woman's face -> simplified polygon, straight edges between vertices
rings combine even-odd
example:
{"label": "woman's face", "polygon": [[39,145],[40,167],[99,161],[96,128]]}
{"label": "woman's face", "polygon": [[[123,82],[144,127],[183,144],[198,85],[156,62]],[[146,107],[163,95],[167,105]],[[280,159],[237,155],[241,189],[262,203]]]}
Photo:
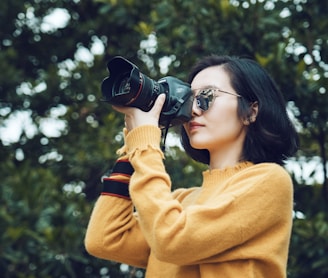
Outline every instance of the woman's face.
{"label": "woman's face", "polygon": [[218,91],[214,91],[215,97],[207,111],[202,111],[197,105],[195,99],[193,105],[193,113],[191,121],[185,124],[184,127],[189,138],[191,146],[196,149],[205,149],[209,150],[211,157],[216,153],[229,152],[231,151],[240,157],[246,132],[244,123],[238,116],[237,110],[238,104],[238,92],[235,92],[230,83],[230,78],[222,66],[213,66],[205,69],[198,73],[190,84],[195,96],[199,95],[200,89],[216,88],[231,94]]}

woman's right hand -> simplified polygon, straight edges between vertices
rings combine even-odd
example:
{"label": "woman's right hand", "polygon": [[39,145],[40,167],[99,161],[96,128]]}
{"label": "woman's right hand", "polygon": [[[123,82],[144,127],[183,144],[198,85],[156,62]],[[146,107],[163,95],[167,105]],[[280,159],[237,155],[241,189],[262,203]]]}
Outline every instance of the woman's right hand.
{"label": "woman's right hand", "polygon": [[158,126],[160,114],[164,104],[166,95],[162,94],[157,97],[157,98],[151,110],[147,112],[135,107],[117,106],[113,106],[114,109],[119,112],[125,114],[125,125],[128,131],[130,131],[135,128],[144,125],[151,125]]}

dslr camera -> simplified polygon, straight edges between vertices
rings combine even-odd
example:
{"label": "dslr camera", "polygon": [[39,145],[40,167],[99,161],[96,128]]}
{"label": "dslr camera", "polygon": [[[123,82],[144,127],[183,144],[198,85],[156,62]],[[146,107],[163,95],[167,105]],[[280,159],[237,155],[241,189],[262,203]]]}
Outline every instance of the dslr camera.
{"label": "dslr camera", "polygon": [[129,61],[122,57],[116,56],[109,61],[107,65],[109,76],[104,79],[101,86],[102,94],[105,101],[115,105],[136,107],[144,111],[149,111],[153,106],[156,99],[160,94],[165,93],[166,99],[158,121],[161,128],[167,128],[175,125],[179,125],[190,120],[193,102],[193,98],[190,85],[174,77],[168,76],[160,79],[156,82],[139,71],[138,67]]}

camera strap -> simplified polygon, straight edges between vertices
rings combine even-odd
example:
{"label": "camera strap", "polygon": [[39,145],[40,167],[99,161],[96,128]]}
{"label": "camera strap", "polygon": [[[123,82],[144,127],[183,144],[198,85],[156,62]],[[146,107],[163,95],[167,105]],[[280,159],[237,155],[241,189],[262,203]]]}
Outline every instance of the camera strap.
{"label": "camera strap", "polygon": [[168,132],[170,125],[170,121],[167,121],[167,122],[166,126],[161,128],[161,138],[162,140],[161,145],[161,149],[164,154],[166,150],[166,140],[168,133]]}

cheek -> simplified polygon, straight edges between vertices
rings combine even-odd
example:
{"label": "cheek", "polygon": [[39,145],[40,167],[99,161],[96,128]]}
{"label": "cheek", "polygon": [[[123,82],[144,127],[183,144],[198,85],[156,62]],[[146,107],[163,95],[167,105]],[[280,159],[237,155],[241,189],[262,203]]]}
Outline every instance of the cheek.
{"label": "cheek", "polygon": [[238,133],[242,130],[244,126],[241,120],[238,115],[237,108],[237,104],[235,105],[229,103],[225,106],[222,102],[222,105],[218,105],[215,110],[208,112],[213,112],[208,115],[211,128],[216,134],[221,133],[221,136],[224,136],[224,134],[233,136],[233,134]]}
{"label": "cheek", "polygon": [[232,101],[227,101],[223,102],[222,100],[222,102],[218,102],[216,106],[213,107],[214,109],[207,111],[209,112],[208,116],[210,117],[212,122],[214,121],[222,123],[227,123],[240,121],[238,116],[237,109],[237,103],[231,102]]}

